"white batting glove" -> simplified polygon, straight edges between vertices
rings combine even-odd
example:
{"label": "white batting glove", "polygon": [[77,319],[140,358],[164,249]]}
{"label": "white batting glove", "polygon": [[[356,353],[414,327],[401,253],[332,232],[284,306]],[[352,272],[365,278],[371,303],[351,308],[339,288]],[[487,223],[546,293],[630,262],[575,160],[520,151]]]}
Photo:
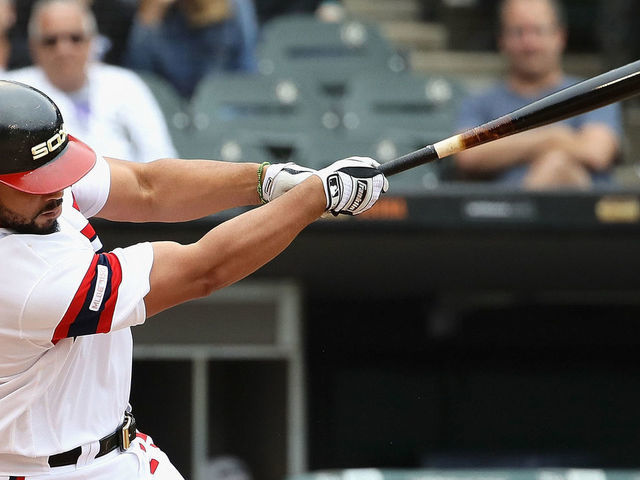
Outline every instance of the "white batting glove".
{"label": "white batting glove", "polygon": [[327,210],[334,215],[342,214],[357,215],[367,210],[373,206],[381,194],[387,191],[389,185],[387,180],[378,168],[380,164],[371,158],[365,157],[351,157],[338,161],[314,173],[322,180],[327,200]]}
{"label": "white batting glove", "polygon": [[262,186],[262,196],[265,201],[269,202],[285,193],[311,176],[316,170],[301,166],[291,162],[280,164],[273,164],[269,166],[263,179]]}

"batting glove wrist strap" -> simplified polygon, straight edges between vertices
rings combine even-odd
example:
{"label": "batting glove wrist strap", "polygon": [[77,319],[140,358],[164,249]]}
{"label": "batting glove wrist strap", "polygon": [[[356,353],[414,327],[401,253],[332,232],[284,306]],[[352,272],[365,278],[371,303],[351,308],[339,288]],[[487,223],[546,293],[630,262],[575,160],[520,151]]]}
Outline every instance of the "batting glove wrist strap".
{"label": "batting glove wrist strap", "polygon": [[316,170],[300,166],[292,162],[287,163],[270,165],[265,174],[262,183],[262,195],[265,202],[269,202],[285,193],[311,176]]}
{"label": "batting glove wrist strap", "polygon": [[263,204],[267,202],[263,194],[263,176],[265,167],[267,167],[271,164],[268,162],[264,162],[259,165],[257,172],[258,181],[257,186],[257,192],[260,200]]}
{"label": "batting glove wrist strap", "polygon": [[322,180],[327,200],[327,210],[334,215],[342,214],[355,215],[362,213],[372,207],[378,199],[380,195],[388,189],[388,181],[378,169],[379,164],[373,159],[366,157],[352,157],[339,161],[315,173]]}

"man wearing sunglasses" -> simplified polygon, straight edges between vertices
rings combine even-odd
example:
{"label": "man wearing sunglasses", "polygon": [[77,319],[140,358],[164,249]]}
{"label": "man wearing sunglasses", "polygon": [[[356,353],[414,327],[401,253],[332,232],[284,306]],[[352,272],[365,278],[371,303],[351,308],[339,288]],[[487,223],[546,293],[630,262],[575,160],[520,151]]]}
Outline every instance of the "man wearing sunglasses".
{"label": "man wearing sunglasses", "polygon": [[94,61],[95,41],[97,31],[95,17],[84,1],[77,0],[39,0],[33,5],[28,31],[30,48],[35,65],[9,72],[4,77],[31,85],[46,93],[55,101],[64,115],[67,130],[91,144],[99,151],[112,157],[129,159],[139,162],[146,162],[156,158],[176,156],[162,113],[151,92],[137,75],[123,68],[104,64]]}

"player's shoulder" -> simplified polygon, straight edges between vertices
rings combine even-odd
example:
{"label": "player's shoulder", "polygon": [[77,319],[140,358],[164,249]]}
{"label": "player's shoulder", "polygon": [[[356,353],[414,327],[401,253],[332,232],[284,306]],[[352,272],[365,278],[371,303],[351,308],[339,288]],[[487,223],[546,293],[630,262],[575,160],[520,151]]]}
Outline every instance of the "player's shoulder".
{"label": "player's shoulder", "polygon": [[[43,279],[51,276],[53,272],[69,271],[69,267],[77,269],[81,272],[91,260],[93,253],[91,249],[77,244],[67,233],[59,232],[47,235],[27,234],[18,234],[9,232],[4,229],[0,229],[0,256],[2,257],[3,271],[11,273],[0,277],[0,302],[20,303]],[[53,291],[63,285],[53,281],[50,287]]]}
{"label": "player's shoulder", "polygon": [[21,234],[10,232],[4,229],[0,229],[0,254],[3,259],[3,265],[7,270],[17,273],[27,271],[45,271],[63,263],[71,261],[75,258],[91,257],[93,253],[90,247],[79,242],[69,231],[59,231],[48,235],[32,234]]}

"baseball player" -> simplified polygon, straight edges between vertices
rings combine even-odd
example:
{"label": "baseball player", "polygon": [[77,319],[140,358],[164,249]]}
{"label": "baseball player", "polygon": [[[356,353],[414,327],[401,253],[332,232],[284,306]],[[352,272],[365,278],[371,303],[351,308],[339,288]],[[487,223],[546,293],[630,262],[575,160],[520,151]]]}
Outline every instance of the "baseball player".
{"label": "baseball player", "polygon": [[[149,437],[138,431],[128,403],[132,357],[131,327],[163,310],[224,287],[250,274],[285,249],[303,228],[325,213],[358,215],[372,206],[389,185],[372,158],[351,157],[316,172],[290,163],[277,165],[170,159],[141,164],[103,157],[65,131],[58,107],[41,92],[22,84],[5,81],[0,82],[0,381],[0,480],[31,479],[107,480],[122,479],[183,479],[164,454]],[[236,206],[262,205],[217,226],[192,245],[169,242],[143,243],[106,252],[87,218],[95,216],[117,221],[184,222]]]}

